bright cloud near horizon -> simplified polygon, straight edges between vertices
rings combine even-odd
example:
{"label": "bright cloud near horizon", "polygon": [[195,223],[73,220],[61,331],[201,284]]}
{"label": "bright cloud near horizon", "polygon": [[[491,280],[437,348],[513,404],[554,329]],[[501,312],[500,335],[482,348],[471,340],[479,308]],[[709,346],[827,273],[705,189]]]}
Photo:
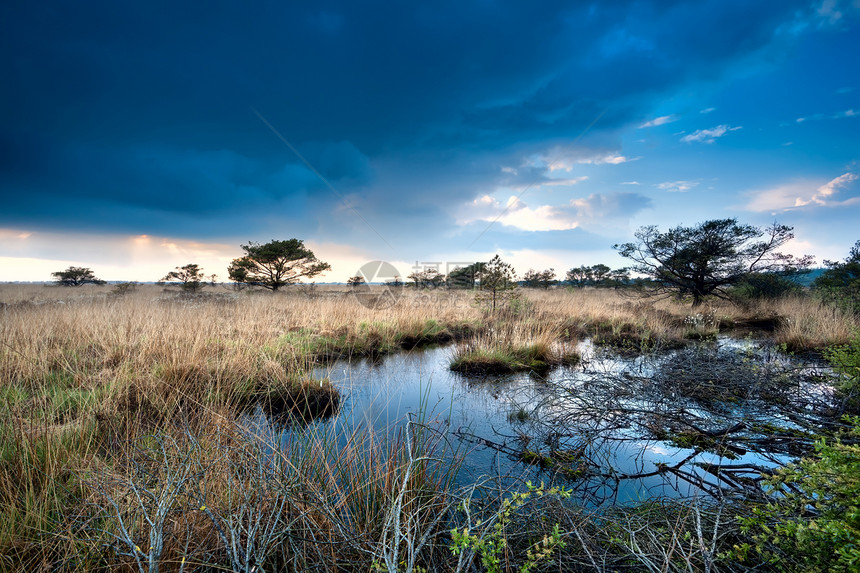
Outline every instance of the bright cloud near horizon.
{"label": "bright cloud near horizon", "polygon": [[631,240],[637,227],[653,224],[665,229],[729,216],[761,227],[777,221],[794,227],[796,238],[790,250],[841,260],[860,235],[860,27],[860,4],[855,0],[787,0],[783,2],[610,0],[598,3],[443,2],[429,5],[389,2],[260,3],[132,4],[99,1],[83,4],[5,2],[0,9],[2,124],[0,131],[0,281],[49,281],[51,272],[73,265],[90,267],[104,280],[155,281],[177,266],[194,262],[225,279],[227,265],[249,241],[300,238],[333,268],[317,281],[343,281],[368,260],[391,260],[406,276],[415,264],[469,263],[499,254],[523,273],[530,267],[564,270],[584,264],[625,265],[610,245]]}

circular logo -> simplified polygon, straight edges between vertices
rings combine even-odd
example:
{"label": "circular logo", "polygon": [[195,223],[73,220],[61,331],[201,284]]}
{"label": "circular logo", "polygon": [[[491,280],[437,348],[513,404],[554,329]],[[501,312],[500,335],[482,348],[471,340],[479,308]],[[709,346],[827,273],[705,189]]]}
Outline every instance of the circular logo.
{"label": "circular logo", "polygon": [[388,308],[394,305],[402,294],[403,286],[402,276],[392,264],[384,261],[371,261],[362,265],[354,277],[360,277],[364,282],[353,283],[352,292],[361,305],[375,310]]}

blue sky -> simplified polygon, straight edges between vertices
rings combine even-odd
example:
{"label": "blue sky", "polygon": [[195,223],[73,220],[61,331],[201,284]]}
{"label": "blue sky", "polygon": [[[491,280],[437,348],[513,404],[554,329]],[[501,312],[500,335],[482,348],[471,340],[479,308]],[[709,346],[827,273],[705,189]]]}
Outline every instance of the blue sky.
{"label": "blue sky", "polygon": [[415,263],[485,261],[497,252],[523,273],[530,267],[564,270],[584,264],[624,265],[610,245],[630,240],[637,227],[654,223],[662,228],[729,216],[759,226],[777,221],[796,228],[789,252],[841,260],[860,235],[860,0],[643,2],[622,1],[535,3],[460,0],[427,4],[397,2],[223,3],[4,2],[0,11],[0,280],[49,280],[51,272],[72,264],[87,266],[107,280],[155,280],[176,266],[194,262],[221,276],[246,242],[299,237],[334,268],[318,280],[346,280],[367,260],[389,260],[408,275]]}

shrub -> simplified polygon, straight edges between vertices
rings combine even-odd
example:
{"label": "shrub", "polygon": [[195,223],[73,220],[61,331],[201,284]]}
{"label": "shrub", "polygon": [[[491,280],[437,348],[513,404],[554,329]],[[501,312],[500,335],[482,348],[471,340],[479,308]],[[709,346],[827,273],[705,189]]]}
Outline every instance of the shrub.
{"label": "shrub", "polygon": [[[459,557],[457,571],[463,570],[477,557],[484,569],[490,573],[499,573],[504,570],[510,570],[510,547],[507,529],[513,515],[525,505],[531,497],[540,498],[546,496],[568,499],[572,492],[560,487],[546,488],[542,482],[540,486],[535,486],[530,482],[526,482],[526,492],[512,492],[508,498],[504,498],[495,513],[485,520],[479,520],[472,524],[470,516],[469,499],[464,500],[461,507],[469,519],[465,527],[451,530],[452,543],[451,552]],[[518,573],[529,573],[542,561],[548,560],[556,549],[562,549],[566,546],[557,522],[550,531],[528,549],[524,559],[520,556],[521,563]]]}
{"label": "shrub", "polygon": [[520,296],[516,291],[517,284],[513,268],[510,264],[503,262],[497,254],[484,266],[480,276],[480,290],[476,293],[475,300],[478,305],[493,313],[507,303],[516,299]]}
{"label": "shrub", "polygon": [[744,532],[753,532],[755,544],[745,543],[735,548],[741,556],[748,558],[751,552],[762,556],[773,564],[777,570],[835,572],[857,571],[860,566],[860,443],[860,418],[850,418],[851,428],[842,436],[829,441],[822,438],[816,443],[814,455],[787,466],[765,482],[771,487],[772,502],[754,510],[752,516],[742,519]]}
{"label": "shrub", "polygon": [[780,298],[784,296],[801,292],[801,287],[791,279],[779,274],[771,273],[752,273],[743,279],[734,290],[732,293],[733,297],[739,300],[771,300]]}
{"label": "shrub", "polygon": [[837,388],[843,397],[846,408],[855,413],[860,405],[860,333],[858,333],[845,345],[828,348],[825,352],[825,357],[840,377]]}
{"label": "shrub", "polygon": [[850,251],[848,257],[842,262],[825,261],[829,268],[814,281],[813,287],[820,297],[827,301],[849,308],[856,313],[860,312],[860,241],[857,241]]}

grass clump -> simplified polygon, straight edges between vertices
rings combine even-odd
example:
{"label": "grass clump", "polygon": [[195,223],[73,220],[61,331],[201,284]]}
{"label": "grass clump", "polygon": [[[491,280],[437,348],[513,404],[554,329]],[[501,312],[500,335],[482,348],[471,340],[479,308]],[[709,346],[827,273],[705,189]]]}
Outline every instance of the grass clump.
{"label": "grass clump", "polygon": [[423,321],[414,321],[406,326],[399,334],[399,344],[402,349],[413,349],[431,345],[448,343],[456,338],[462,338],[466,332],[470,331],[468,322],[464,325],[452,325],[452,329],[445,325],[434,319],[427,319]]}
{"label": "grass clump", "polygon": [[617,317],[607,320],[603,320],[595,323],[591,328],[593,335],[592,339],[595,345],[609,347],[622,354],[629,355],[634,355],[675,348],[683,347],[682,336],[676,328],[665,327],[657,330],[648,319],[633,319]]}
{"label": "grass clump", "polygon": [[483,339],[479,339],[458,346],[450,366],[452,371],[473,375],[489,375],[506,374],[523,371],[547,372],[553,362],[553,354],[549,345],[540,342],[521,346],[516,346],[512,344]]}
{"label": "grass clump", "polygon": [[763,302],[756,311],[760,314],[778,316],[779,320],[774,333],[774,341],[791,352],[821,351],[831,346],[847,344],[858,328],[858,316],[845,308],[827,304],[808,296],[806,297],[787,297],[768,302]]}
{"label": "grass clump", "polygon": [[279,420],[290,419],[296,419],[305,422],[322,417],[328,417],[334,415],[340,406],[341,398],[340,392],[331,383],[328,379],[301,378],[292,380],[282,385],[260,385],[256,391],[241,398],[246,407],[259,405],[267,415]]}
{"label": "grass clump", "polygon": [[[604,289],[529,291],[511,309],[490,314],[473,307],[471,291],[408,292],[389,307],[369,309],[337,288],[187,297],[167,295],[144,284],[111,296],[96,287],[65,289],[1,285],[0,296],[0,569],[25,570],[179,570],[184,558],[185,570],[321,570],[370,571],[377,565],[390,570],[457,570],[460,557],[451,555],[451,527],[463,521],[454,509],[462,499],[452,486],[458,468],[436,450],[448,444],[426,424],[412,423],[396,434],[344,428],[344,424],[293,424],[287,438],[252,435],[239,412],[250,406],[301,420],[338,412],[344,399],[328,381],[311,377],[312,366],[332,359],[374,357],[407,348],[457,341],[452,369],[487,374],[524,370],[542,372],[556,364],[577,364],[576,340],[594,334],[605,343],[639,352],[682,341],[689,308],[672,301],[645,304]],[[551,555],[557,570],[628,570],[717,569],[717,557],[727,544],[749,540],[719,507],[670,504],[618,509],[596,517],[537,495],[511,513],[501,536],[472,522],[459,548],[481,558],[511,559],[511,569],[550,567],[544,558],[532,560],[527,555]],[[774,337],[791,349],[838,347],[829,358],[842,375],[845,397],[856,391],[856,317],[811,299],[794,297],[756,302],[749,310],[714,304],[721,330],[759,316],[776,317]],[[706,400],[722,388],[728,401],[745,396],[741,383],[755,373],[728,369],[714,386],[678,366],[665,380],[693,399]],[[535,451],[522,458],[574,479],[581,460],[562,451]],[[497,503],[485,503],[484,524],[497,523],[501,501],[511,493],[498,491]],[[826,462],[832,476],[853,476],[853,465]],[[809,482],[812,499],[824,501],[830,494]],[[532,423],[538,415],[522,409],[513,418]],[[743,570],[732,557],[721,557],[726,570]],[[480,543],[505,539],[507,550]],[[853,448],[855,437],[845,437],[841,445]],[[569,546],[541,544],[562,538]],[[774,378],[773,389],[786,385]]]}

